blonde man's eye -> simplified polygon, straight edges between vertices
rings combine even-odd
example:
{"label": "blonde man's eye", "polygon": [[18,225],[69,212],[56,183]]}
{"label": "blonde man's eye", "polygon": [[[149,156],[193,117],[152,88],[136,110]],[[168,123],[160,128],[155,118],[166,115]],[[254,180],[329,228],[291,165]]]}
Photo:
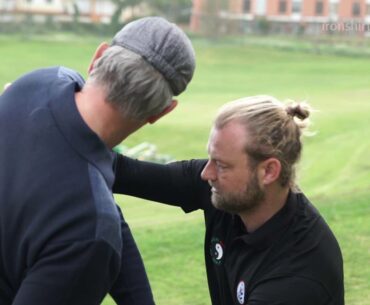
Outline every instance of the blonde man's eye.
{"label": "blonde man's eye", "polygon": [[220,169],[226,169],[227,167],[227,166],[218,162],[216,162],[216,166]]}

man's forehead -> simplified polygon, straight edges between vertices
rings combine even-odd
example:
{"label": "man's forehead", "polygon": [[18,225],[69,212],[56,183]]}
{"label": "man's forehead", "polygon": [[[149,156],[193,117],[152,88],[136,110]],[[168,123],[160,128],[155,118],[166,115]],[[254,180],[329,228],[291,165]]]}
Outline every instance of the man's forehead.
{"label": "man's forehead", "polygon": [[235,122],[231,124],[230,123],[220,128],[213,126],[211,130],[207,146],[207,149],[209,154],[238,153],[244,152],[246,137],[245,131],[243,127],[240,123]]}

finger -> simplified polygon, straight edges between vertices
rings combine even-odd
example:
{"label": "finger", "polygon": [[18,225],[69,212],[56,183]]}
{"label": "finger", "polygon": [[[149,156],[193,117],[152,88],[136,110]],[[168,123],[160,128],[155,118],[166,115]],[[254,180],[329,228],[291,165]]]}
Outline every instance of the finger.
{"label": "finger", "polygon": [[6,83],[4,86],[4,91],[11,86],[12,83]]}

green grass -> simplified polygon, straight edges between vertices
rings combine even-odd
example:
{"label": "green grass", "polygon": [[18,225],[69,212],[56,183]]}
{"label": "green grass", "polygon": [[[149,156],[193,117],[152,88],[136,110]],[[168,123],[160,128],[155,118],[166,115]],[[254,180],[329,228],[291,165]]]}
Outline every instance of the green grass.
{"label": "green grass", "polygon": [[[227,101],[241,97],[258,94],[270,94],[282,99],[290,98],[308,101],[319,111],[313,114],[313,130],[317,132],[315,136],[306,139],[299,174],[300,185],[322,213],[338,238],[344,256],[345,272],[346,304],[355,305],[370,304],[370,121],[370,71],[369,58],[344,57],[279,50],[256,45],[240,45],[201,42],[195,42],[198,62],[195,77],[187,92],[179,97],[180,104],[175,112],[152,126],[146,127],[127,140],[126,145],[133,145],[146,141],[156,144],[160,152],[170,154],[178,159],[200,157],[206,157],[206,144],[212,120],[219,106]],[[143,256],[157,303],[168,305],[204,305],[209,303],[203,258],[203,239],[204,229],[201,212],[185,215],[178,209],[118,195],[117,200],[123,208],[126,219],[130,224]],[[47,44],[40,39],[33,41],[22,41],[18,38],[0,37],[0,85],[13,80],[19,75],[36,67],[62,64],[81,71],[84,75],[98,40],[90,38],[86,40],[71,38],[48,39]],[[108,297],[103,305],[114,304]]]}

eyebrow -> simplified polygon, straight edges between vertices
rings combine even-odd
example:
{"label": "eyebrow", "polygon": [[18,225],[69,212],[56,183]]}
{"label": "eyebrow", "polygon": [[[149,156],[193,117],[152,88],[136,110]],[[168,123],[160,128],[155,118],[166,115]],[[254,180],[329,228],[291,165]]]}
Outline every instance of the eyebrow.
{"label": "eyebrow", "polygon": [[219,162],[226,165],[231,165],[231,164],[228,160],[222,159],[217,156],[213,157],[209,156],[209,159],[215,162]]}

